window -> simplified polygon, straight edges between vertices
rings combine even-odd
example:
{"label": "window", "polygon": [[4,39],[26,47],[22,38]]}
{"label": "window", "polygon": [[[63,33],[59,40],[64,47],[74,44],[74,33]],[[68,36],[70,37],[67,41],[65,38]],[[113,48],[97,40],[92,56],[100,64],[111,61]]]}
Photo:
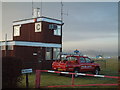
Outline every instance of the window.
{"label": "window", "polygon": [[17,25],[19,26],[14,26],[14,36],[20,36],[20,29],[21,25]]}
{"label": "window", "polygon": [[60,59],[60,54],[59,56],[60,50],[60,48],[53,48],[53,59]]}
{"label": "window", "polygon": [[86,63],[90,63],[92,61],[88,58],[84,58],[86,59]]}
{"label": "window", "polygon": [[78,59],[75,57],[67,57],[68,62],[69,61],[74,61]]}
{"label": "window", "polygon": [[52,48],[48,47],[46,49],[46,60],[51,60],[52,59],[51,55],[52,57]]}
{"label": "window", "polygon": [[13,50],[13,45],[9,45],[11,46],[8,46],[8,50]]}
{"label": "window", "polygon": [[49,28],[50,30],[54,30],[54,35],[62,36],[61,35],[61,25],[53,24],[49,24]]}
{"label": "window", "polygon": [[6,50],[6,46],[4,45],[5,46],[1,46],[1,50]]}
{"label": "window", "polygon": [[81,63],[85,63],[85,59],[82,57],[80,57],[80,61]]}
{"label": "window", "polygon": [[2,46],[1,45],[1,50],[7,50],[5,49],[9,50],[13,50],[13,45],[8,46],[10,45],[4,46],[6,45]]}
{"label": "window", "polygon": [[56,29],[54,29],[54,35],[56,35],[60,36],[61,34],[61,26],[59,25],[58,24]]}

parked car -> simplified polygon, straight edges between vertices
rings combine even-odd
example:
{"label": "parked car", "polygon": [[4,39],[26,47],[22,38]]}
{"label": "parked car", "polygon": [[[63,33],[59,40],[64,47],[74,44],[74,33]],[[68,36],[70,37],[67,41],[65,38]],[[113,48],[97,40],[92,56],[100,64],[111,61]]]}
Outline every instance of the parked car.
{"label": "parked car", "polygon": [[[94,74],[98,75],[100,70],[100,65],[96,63],[94,63],[94,61],[90,59],[90,58],[86,56],[74,55],[66,55],[68,56],[64,57],[64,59],[62,59],[63,57],[60,59],[62,60],[55,60],[52,64],[52,69],[58,71],[65,71],[77,73],[80,72],[92,72]],[[75,75],[76,78],[78,75]]]}

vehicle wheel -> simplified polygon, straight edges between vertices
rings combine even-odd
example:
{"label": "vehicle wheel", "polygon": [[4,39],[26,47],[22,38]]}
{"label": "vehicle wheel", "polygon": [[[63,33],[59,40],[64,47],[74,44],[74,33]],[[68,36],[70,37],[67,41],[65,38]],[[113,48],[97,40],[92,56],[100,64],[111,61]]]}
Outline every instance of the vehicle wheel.
{"label": "vehicle wheel", "polygon": [[[79,69],[77,67],[74,71],[74,73],[79,73]],[[80,75],[74,75],[74,77],[78,77]]]}
{"label": "vehicle wheel", "polygon": [[96,68],[94,72],[92,72],[96,75],[100,74],[99,73],[99,68]]}
{"label": "vehicle wheel", "polygon": [[60,76],[63,76],[65,74],[59,73]]}

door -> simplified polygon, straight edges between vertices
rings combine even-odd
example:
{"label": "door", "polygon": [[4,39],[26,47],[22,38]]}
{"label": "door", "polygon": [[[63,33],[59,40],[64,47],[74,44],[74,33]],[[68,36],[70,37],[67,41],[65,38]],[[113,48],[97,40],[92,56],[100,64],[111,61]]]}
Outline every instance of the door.
{"label": "door", "polygon": [[43,57],[42,53],[43,55],[43,50],[41,46],[37,51],[37,63],[36,61],[37,65],[37,69],[42,69]]}
{"label": "door", "polygon": [[82,72],[86,71],[86,62],[84,58],[82,57],[78,58],[80,59],[80,72]]}
{"label": "door", "polygon": [[93,71],[94,69],[94,63],[91,63],[91,59],[86,57],[85,59],[86,63],[86,71]]}

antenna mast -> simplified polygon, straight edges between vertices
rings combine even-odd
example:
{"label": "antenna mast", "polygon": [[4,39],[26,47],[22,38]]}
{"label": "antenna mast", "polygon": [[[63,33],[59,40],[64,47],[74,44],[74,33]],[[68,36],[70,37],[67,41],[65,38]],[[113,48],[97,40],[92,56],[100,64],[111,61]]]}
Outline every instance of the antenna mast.
{"label": "antenna mast", "polygon": [[33,0],[32,1],[32,17],[33,15]]}
{"label": "antenna mast", "polygon": [[41,9],[39,10],[41,10],[40,14],[42,17],[42,0],[41,1]]}
{"label": "antenna mast", "polygon": [[61,0],[61,20],[63,24],[63,4]]}
{"label": "antenna mast", "polygon": [[63,8],[64,4],[63,6],[62,0],[61,1],[61,20],[63,24],[63,15],[67,15],[68,17],[68,12],[66,13],[64,13]]}

